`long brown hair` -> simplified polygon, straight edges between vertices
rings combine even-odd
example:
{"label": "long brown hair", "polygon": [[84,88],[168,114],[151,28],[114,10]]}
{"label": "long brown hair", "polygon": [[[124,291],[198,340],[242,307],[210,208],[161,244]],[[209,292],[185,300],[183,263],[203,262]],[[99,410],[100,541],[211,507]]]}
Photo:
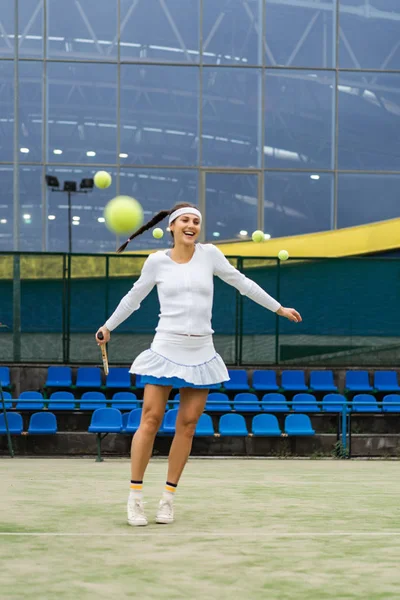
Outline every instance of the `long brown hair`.
{"label": "long brown hair", "polygon": [[127,241],[118,248],[117,253],[122,253],[125,249],[129,243],[131,241],[146,231],[152,228],[161,221],[165,218],[170,215],[178,209],[188,207],[193,208],[197,208],[196,206],[189,203],[181,203],[177,204],[169,210],[163,210],[156,214],[151,220],[146,223],[136,231],[129,237]]}

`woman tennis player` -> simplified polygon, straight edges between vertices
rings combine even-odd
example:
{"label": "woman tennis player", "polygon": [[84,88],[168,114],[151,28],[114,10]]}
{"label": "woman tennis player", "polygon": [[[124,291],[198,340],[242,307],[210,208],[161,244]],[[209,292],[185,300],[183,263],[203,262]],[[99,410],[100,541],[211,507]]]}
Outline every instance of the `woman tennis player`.
{"label": "woman tennis player", "polygon": [[[131,457],[131,483],[127,509],[129,526],[145,526],[148,522],[144,510],[142,496],[143,477],[152,453],[155,437],[163,419],[167,401],[172,388],[180,388],[180,403],[176,423],[176,431],[170,448],[166,486],[156,514],[156,523],[171,524],[174,519],[173,501],[178,483],[190,453],[197,422],[205,407],[209,386],[229,380],[229,376],[224,362],[214,349],[211,322],[213,294],[213,276],[217,276],[260,305],[294,322],[301,322],[301,316],[296,310],[282,306],[255,283],[233,267],[218,248],[211,244],[196,243],[201,230],[202,216],[197,208],[189,204],[178,204],[169,211],[162,211],[132,235],[118,251],[123,251],[130,241],[168,216],[174,243],[173,249],[152,253],[144,263],[140,277],[120,303],[113,314],[97,332],[96,339],[99,345],[107,343],[113,330],[139,308],[142,301],[156,285],[161,309],[159,321],[151,348],[138,355],[129,372],[141,375],[145,386],[141,423],[132,440]],[[103,340],[98,339],[99,332],[103,333]]]}

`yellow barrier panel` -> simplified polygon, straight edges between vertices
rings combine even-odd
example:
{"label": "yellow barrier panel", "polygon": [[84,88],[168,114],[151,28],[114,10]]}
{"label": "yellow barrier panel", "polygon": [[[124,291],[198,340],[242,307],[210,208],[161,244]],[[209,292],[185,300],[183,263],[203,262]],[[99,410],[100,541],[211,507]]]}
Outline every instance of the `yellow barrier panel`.
{"label": "yellow barrier panel", "polygon": [[257,256],[275,257],[281,249],[286,249],[291,257],[342,257],[369,254],[399,248],[400,244],[399,232],[400,228],[400,219],[393,219],[376,223],[354,227],[304,235],[284,237],[265,241],[261,243],[245,242],[238,242],[219,244],[218,246],[226,255]]}

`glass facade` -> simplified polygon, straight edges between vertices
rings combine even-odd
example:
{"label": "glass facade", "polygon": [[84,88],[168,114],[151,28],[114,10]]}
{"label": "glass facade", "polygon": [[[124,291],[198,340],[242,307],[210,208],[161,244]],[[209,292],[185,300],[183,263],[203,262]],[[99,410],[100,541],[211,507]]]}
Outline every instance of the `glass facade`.
{"label": "glass facade", "polygon": [[[2,3],[0,34],[0,251],[113,252],[120,241],[106,229],[102,215],[107,201],[117,194],[130,194],[142,203],[146,218],[178,202],[189,201],[198,205],[205,214],[203,241],[246,240],[257,227],[274,237],[315,232],[400,216],[397,184],[400,179],[400,138],[397,133],[400,119],[400,3],[396,0],[168,0],[7,0]],[[101,169],[110,171],[113,181],[111,188],[80,193],[55,192],[46,185],[45,175],[57,176],[62,187],[65,180],[79,183]],[[156,241],[149,233],[136,239],[131,250],[164,246],[167,239]]]}

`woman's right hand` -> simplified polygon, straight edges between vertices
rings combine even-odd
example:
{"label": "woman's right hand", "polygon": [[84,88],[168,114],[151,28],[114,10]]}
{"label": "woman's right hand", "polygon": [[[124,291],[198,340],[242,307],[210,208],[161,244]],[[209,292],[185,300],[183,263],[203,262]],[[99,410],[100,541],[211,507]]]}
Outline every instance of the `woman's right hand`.
{"label": "woman's right hand", "polygon": [[[110,332],[107,327],[103,326],[98,329],[98,330],[95,335],[96,341],[99,346],[103,345],[109,342],[110,338]],[[101,332],[103,336],[103,339],[99,339],[97,335]]]}

